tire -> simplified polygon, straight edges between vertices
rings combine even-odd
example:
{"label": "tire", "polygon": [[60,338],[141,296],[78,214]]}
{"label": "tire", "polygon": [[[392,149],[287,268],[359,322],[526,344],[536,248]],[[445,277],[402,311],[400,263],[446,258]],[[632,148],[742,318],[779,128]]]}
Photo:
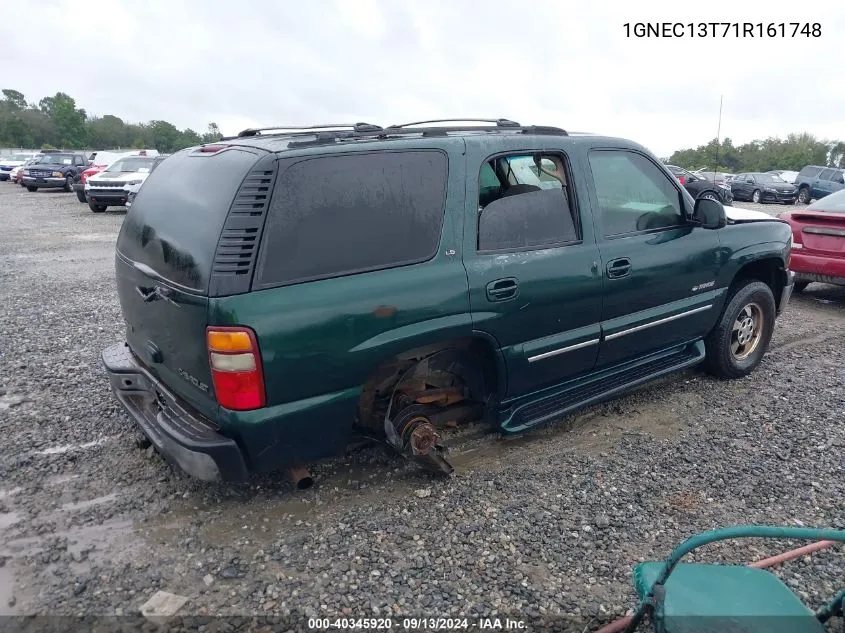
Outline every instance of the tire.
{"label": "tire", "polygon": [[707,372],[717,377],[731,379],[740,378],[752,372],[760,363],[769,346],[773,332],[776,314],[776,305],[771,289],[761,281],[750,279],[741,281],[732,289],[718,323],[705,339],[706,356],[704,366]]}
{"label": "tire", "polygon": [[718,196],[715,192],[711,191],[706,191],[700,195],[698,199],[707,199],[711,200],[720,201],[719,197]]}
{"label": "tire", "polygon": [[793,291],[796,293],[800,293],[804,291],[810,282],[806,281],[795,281],[794,284]]}
{"label": "tire", "polygon": [[811,196],[807,187],[799,188],[798,197],[798,202],[802,204],[809,204],[811,200]]}
{"label": "tire", "polygon": [[87,199],[85,195],[84,190],[77,190],[76,193],[77,198],[80,203],[87,203]]}
{"label": "tire", "polygon": [[751,202],[756,203],[761,203],[761,193],[759,190],[755,189],[752,193],[751,198]]}
{"label": "tire", "polygon": [[92,212],[99,213],[105,212],[107,208],[107,205],[97,204],[93,203],[89,203],[89,208],[90,208]]}
{"label": "tire", "polygon": [[68,176],[65,181],[64,190],[64,191],[69,193],[73,191],[73,178],[72,176]]}
{"label": "tire", "polygon": [[38,189],[38,187],[34,186],[26,186],[27,191],[32,192],[36,192]]}

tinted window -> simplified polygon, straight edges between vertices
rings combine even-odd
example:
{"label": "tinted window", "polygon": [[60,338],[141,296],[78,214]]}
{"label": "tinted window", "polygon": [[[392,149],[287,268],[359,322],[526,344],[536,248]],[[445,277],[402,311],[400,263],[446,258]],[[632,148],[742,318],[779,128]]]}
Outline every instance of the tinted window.
{"label": "tinted window", "polygon": [[820,180],[831,180],[834,174],[835,174],[835,170],[831,169],[822,169],[818,176]]}
{"label": "tinted window", "polygon": [[615,151],[591,151],[589,160],[599,204],[599,209],[604,236],[612,236],[641,231],[677,226],[684,223],[679,192],[662,171],[646,157],[633,152]]}
{"label": "tinted window", "polygon": [[235,196],[248,171],[260,158],[252,152],[233,149],[211,154],[199,154],[186,150],[170,156],[145,181],[123,223],[117,242],[117,249],[129,259],[146,265],[167,279],[178,284],[202,291],[207,291],[212,262],[223,225]]}
{"label": "tinted window", "polygon": [[831,194],[821,199],[815,201],[807,207],[807,210],[823,212],[841,213],[845,214],[845,189]]}
{"label": "tinted window", "polygon": [[799,171],[799,176],[809,178],[817,176],[822,169],[819,167],[808,166]]}
{"label": "tinted window", "polygon": [[415,263],[431,258],[437,252],[443,219],[448,164],[446,155],[438,151],[410,151],[330,156],[303,160],[289,167],[277,180],[259,256],[257,286],[266,287]]}

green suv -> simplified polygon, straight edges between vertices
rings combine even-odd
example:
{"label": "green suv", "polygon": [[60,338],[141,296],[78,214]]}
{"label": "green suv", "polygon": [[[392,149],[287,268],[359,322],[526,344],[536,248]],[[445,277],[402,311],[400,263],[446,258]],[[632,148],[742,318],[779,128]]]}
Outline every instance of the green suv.
{"label": "green suv", "polygon": [[788,224],[761,213],[724,208],[717,200],[694,200],[659,160],[634,142],[500,120],[473,122],[429,121],[383,128],[372,124],[247,130],[232,138],[177,152],[150,174],[123,223],[116,246],[117,285],[127,339],[102,352],[112,390],[160,453],[195,477],[207,480],[244,480],[252,472],[302,468],[311,461],[340,453],[359,435],[380,439],[408,458],[439,472],[452,472],[441,439],[444,428],[468,420],[485,420],[507,434],[522,432],[673,371],[703,363],[710,372],[729,379],[746,375],[759,364],[770,342],[776,316],[786,306],[794,284],[788,266],[792,232]]}

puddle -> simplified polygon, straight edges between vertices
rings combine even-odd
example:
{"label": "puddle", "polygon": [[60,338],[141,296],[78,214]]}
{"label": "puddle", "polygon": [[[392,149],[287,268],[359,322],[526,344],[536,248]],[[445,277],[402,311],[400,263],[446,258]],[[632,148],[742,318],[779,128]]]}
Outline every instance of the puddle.
{"label": "puddle", "polygon": [[110,494],[92,499],[75,502],[64,503],[57,511],[60,512],[77,511],[82,510],[105,503],[117,500],[118,496],[115,492]]}
{"label": "puddle", "polygon": [[4,513],[0,513],[0,531],[4,530],[10,527],[16,523],[21,519],[20,515],[16,512],[6,512]]}
{"label": "puddle", "polygon": [[73,450],[82,450],[100,445],[112,438],[102,438],[102,439],[80,444],[72,444],[52,447],[34,452],[31,454],[38,455],[54,455],[66,453]]}
{"label": "puddle", "polygon": [[12,489],[6,490],[0,490],[0,500],[10,497],[20,492],[24,488],[18,487]]}
{"label": "puddle", "polygon": [[10,569],[7,566],[0,569],[0,617],[17,615],[17,610],[13,607],[9,607],[9,601],[14,597],[14,578]]}
{"label": "puddle", "polygon": [[132,521],[126,520],[106,521],[99,525],[77,527],[67,530],[50,533],[48,537],[41,537],[34,536],[0,541],[0,556],[7,556],[16,557],[36,554],[42,550],[41,544],[44,538],[53,539],[59,537],[68,538],[68,551],[75,552],[82,550],[92,550],[92,557],[98,554],[104,554],[107,547],[114,541],[130,533],[132,529]]}

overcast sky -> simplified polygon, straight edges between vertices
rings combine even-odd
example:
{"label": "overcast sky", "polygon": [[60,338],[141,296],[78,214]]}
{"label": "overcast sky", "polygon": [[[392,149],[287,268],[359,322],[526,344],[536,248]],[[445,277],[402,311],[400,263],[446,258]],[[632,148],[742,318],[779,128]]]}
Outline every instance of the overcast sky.
{"label": "overcast sky", "polygon": [[[737,142],[804,131],[829,139],[845,139],[845,4],[838,0],[791,1],[654,1],[346,0],[294,1],[284,0],[26,0],[0,2],[0,87],[20,90],[31,102],[60,91],[70,94],[91,115],[115,114],[128,122],[162,119],[201,132],[214,120],[226,135],[256,124],[292,124],[365,121],[386,124],[430,118],[495,117],[628,137],[642,143],[662,157],[677,149],[704,144],[716,136],[720,94],[725,95],[721,133]],[[650,39],[626,37],[625,22],[715,22],[788,23],[807,20],[821,24],[821,37],[720,37],[690,37]]]}

